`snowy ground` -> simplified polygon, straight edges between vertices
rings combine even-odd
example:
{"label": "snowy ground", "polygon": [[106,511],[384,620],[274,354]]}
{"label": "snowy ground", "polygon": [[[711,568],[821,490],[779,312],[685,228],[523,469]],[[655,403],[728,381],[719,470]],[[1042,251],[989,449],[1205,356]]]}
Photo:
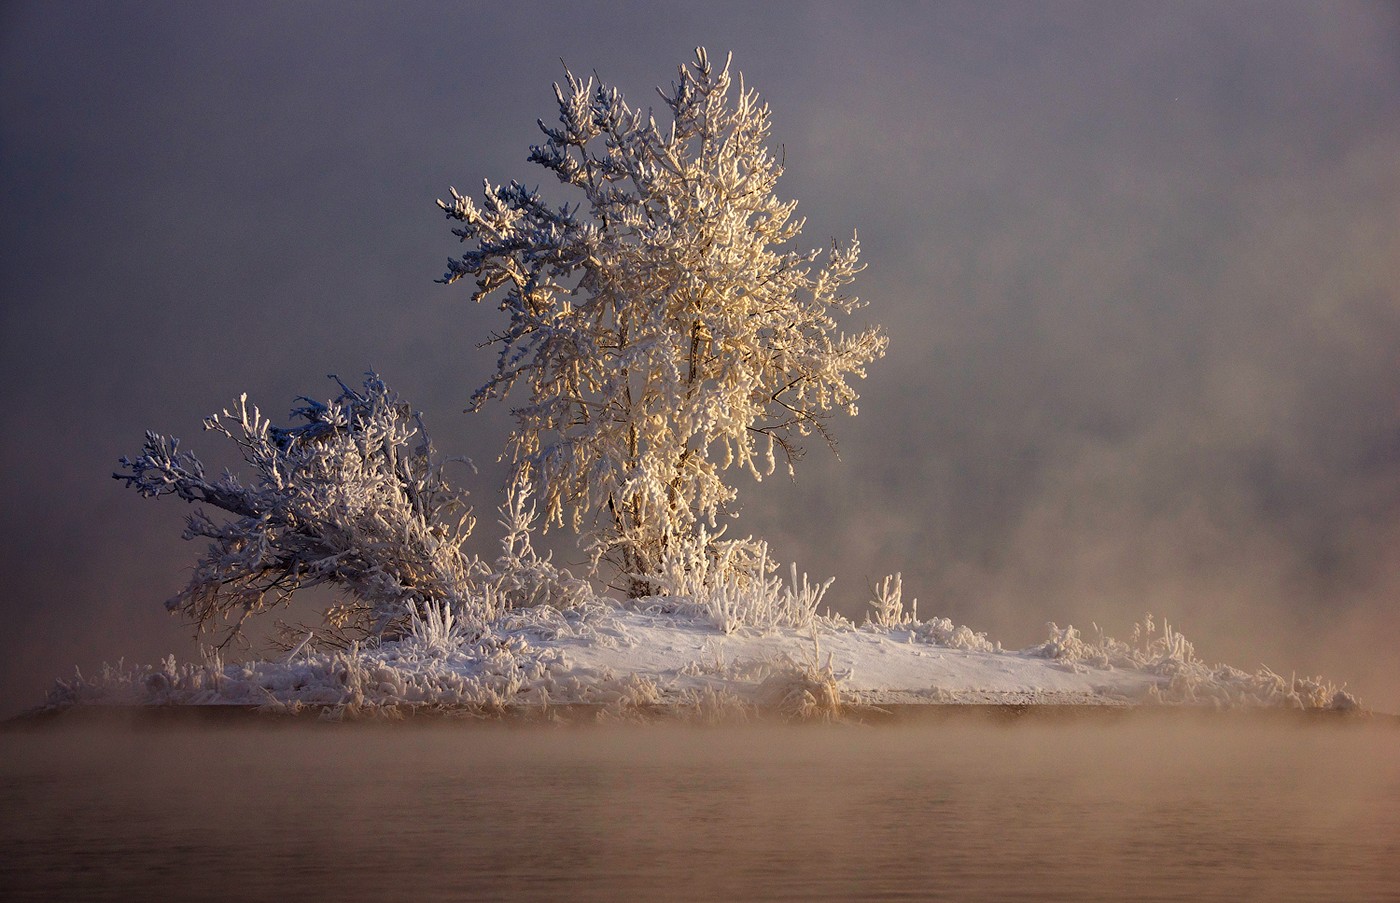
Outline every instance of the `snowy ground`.
{"label": "snowy ground", "polygon": [[333,652],[296,651],[283,659],[225,664],[215,655],[199,663],[179,663],[171,656],[158,666],[106,667],[101,674],[58,681],[49,705],[259,705],[274,711],[319,710],[328,717],[429,707],[493,713],[528,707],[593,704],[610,713],[660,710],[709,719],[764,710],[801,718],[830,717],[852,707],[909,704],[1203,705],[1217,707],[1355,708],[1355,699],[1320,680],[1205,665],[1181,636],[1146,619],[1127,643],[1100,636],[1091,642],[1072,629],[1051,627],[1049,640],[1028,650],[1010,651],[944,619],[858,626],[839,618],[818,618],[809,629],[742,627],[726,632],[689,602],[655,598],[627,605],[595,601],[565,611],[544,607],[512,611],[487,627],[468,627],[436,611],[414,621],[413,635],[372,648]]}
{"label": "snowy ground", "polygon": [[956,648],[928,642],[910,628],[820,629],[814,634],[783,627],[764,632],[743,629],[727,635],[702,621],[659,614],[620,612],[597,637],[563,637],[556,644],[570,674],[595,675],[635,673],[652,676],[670,697],[709,690],[735,692],[758,701],[763,681],[786,670],[834,679],[843,700],[869,704],[935,702],[1067,702],[1114,703],[1140,698],[1157,680],[1142,672],[1091,668],[1025,653]]}

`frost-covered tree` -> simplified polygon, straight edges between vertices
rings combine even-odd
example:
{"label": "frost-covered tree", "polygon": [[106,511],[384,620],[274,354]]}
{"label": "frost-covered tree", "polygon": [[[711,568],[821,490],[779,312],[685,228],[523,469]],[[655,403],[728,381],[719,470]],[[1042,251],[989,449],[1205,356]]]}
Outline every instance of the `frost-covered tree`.
{"label": "frost-covered tree", "polygon": [[509,315],[509,324],[491,340],[501,346],[495,375],[472,396],[474,408],[522,383],[528,398],[512,411],[517,421],[507,451],[518,476],[537,484],[547,522],[585,530],[598,553],[630,576],[632,593],[650,592],[667,546],[693,538],[696,526],[730,510],[737,493],[723,474],[733,467],[760,479],[775,469],[775,449],[782,452],[790,471],[802,438],[815,433],[831,441],[825,424],[834,411],[857,412],[851,380],[884,351],[887,338],[876,328],[849,334],[839,331],[836,318],[860,305],[844,292],[860,269],[857,242],[833,247],[823,266],[820,252],[793,249],[804,223],[773,191],[783,168],[768,148],[770,110],[741,82],[733,93],[728,63],[716,70],[702,48],[669,91],[660,91],[671,122],[660,126],[649,112],[631,108],[616,89],[566,73],[566,85],[555,85],[559,125],[539,124],[546,139],[528,158],[552,173],[576,196],[557,208],[522,183],[486,187],[480,205],[455,191],[440,207],[461,224],[452,231],[472,248],[451,261],[442,282],[474,278],[473,300],[493,299]]}
{"label": "frost-covered tree", "polygon": [[291,415],[302,422],[285,429],[274,426],[241,396],[231,409],[205,419],[204,426],[233,440],[255,477],[247,486],[229,471],[212,480],[196,455],[179,449],[179,440],[148,432],[142,455],[120,459],[123,470],[113,475],[149,498],[171,495],[227,512],[232,518],[217,522],[201,507],[189,515],[184,537],[211,540],[185,589],[165,604],[206,631],[221,634],[220,646],[237,636],[247,618],[287,602],[297,590],[330,583],[347,591],[349,599],[332,605],[324,614],[327,631],[343,637],[394,635],[406,628],[412,606],[446,605],[460,614],[472,614],[471,582],[482,566],[462,549],[474,523],[461,495],[448,484],[418,416],[374,374],[357,390],[340,383],[340,396],[323,403],[304,398]]}

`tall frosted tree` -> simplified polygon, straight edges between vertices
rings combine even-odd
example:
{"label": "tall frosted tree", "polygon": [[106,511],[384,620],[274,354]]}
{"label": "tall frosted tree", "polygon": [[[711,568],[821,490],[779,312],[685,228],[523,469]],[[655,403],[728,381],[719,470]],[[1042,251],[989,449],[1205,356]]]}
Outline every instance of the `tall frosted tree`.
{"label": "tall frosted tree", "polygon": [[773,472],[780,451],[790,472],[804,438],[816,433],[831,442],[826,423],[835,411],[857,412],[852,382],[887,346],[878,327],[847,335],[836,322],[861,304],[845,291],[860,269],[858,240],[823,254],[794,248],[804,223],[773,191],[783,169],[768,147],[771,113],[754,91],[732,84],[728,62],[717,70],[701,48],[668,91],[660,90],[670,122],[629,106],[617,89],[567,73],[565,85],[554,84],[559,125],[540,124],[545,143],[531,148],[529,161],[551,171],[574,197],[557,207],[520,182],[486,187],[479,203],[452,190],[450,201],[438,201],[469,250],[451,261],[442,282],[474,278],[473,301],[495,301],[510,321],[491,341],[500,347],[495,374],[472,396],[473,409],[523,384],[507,452],[519,479],[536,483],[548,523],[571,526],[591,538],[595,553],[619,566],[634,594],[648,592],[668,547],[693,540],[699,526],[731,510],[737,490],[725,480],[728,470],[747,471],[757,480]]}

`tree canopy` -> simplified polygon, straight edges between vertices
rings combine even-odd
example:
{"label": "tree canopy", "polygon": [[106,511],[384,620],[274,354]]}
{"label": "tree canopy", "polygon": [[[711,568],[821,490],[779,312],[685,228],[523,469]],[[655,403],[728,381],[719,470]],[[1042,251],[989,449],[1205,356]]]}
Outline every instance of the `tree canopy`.
{"label": "tree canopy", "polygon": [[469,249],[449,262],[443,282],[474,278],[473,301],[492,300],[509,316],[508,326],[489,340],[500,347],[495,374],[472,397],[473,408],[523,385],[506,453],[518,477],[536,484],[548,524],[569,525],[590,537],[596,554],[615,563],[641,593],[668,549],[731,510],[737,494],[724,472],[743,469],[757,479],[774,472],[780,451],[790,472],[804,438],[815,433],[830,441],[826,423],[836,410],[855,414],[858,395],[851,384],[887,346],[878,327],[846,334],[836,321],[861,305],[846,289],[860,270],[858,240],[823,253],[794,249],[805,222],[774,191],[783,167],[769,149],[770,111],[741,80],[735,92],[728,64],[716,69],[701,48],[670,89],[659,91],[671,120],[663,126],[648,112],[629,106],[616,88],[566,72],[565,85],[554,84],[559,124],[539,123],[546,141],[530,150],[529,161],[553,173],[575,197],[556,207],[524,183],[486,184],[480,204],[452,189],[450,200],[438,202]]}

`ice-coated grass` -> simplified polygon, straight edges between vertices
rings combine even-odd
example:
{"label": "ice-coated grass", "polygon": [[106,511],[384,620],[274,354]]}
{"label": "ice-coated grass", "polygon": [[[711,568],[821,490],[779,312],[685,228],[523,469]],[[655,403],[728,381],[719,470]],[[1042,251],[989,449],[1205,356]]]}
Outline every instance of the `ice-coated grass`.
{"label": "ice-coated grass", "polygon": [[446,656],[459,649],[466,642],[466,634],[463,623],[455,617],[449,603],[428,601],[420,607],[415,603],[410,603],[410,615],[409,634],[405,641],[414,643],[426,653]]}
{"label": "ice-coated grass", "polygon": [[1050,634],[1045,642],[1024,651],[1033,655],[1103,669],[1114,668],[1136,670],[1162,678],[1150,687],[1146,702],[1232,707],[1249,706],[1350,710],[1358,707],[1358,701],[1343,688],[1321,678],[1293,676],[1287,679],[1264,666],[1252,674],[1224,664],[1210,665],[1197,657],[1194,645],[1163,619],[1160,630],[1150,612],[1135,626],[1127,643],[1107,636],[1095,626],[1096,638],[1088,641],[1073,626],[1048,625]]}
{"label": "ice-coated grass", "polygon": [[718,535],[712,536],[702,527],[691,540],[674,542],[663,557],[660,574],[651,580],[668,594],[649,603],[675,611],[686,611],[707,621],[727,635],[746,628],[767,631],[785,627],[803,630],[813,627],[819,619],[818,609],[833,580],[815,584],[804,571],[800,576],[795,562],[791,564],[789,581],[785,584],[775,573],[767,542],[752,539],[721,541]]}

